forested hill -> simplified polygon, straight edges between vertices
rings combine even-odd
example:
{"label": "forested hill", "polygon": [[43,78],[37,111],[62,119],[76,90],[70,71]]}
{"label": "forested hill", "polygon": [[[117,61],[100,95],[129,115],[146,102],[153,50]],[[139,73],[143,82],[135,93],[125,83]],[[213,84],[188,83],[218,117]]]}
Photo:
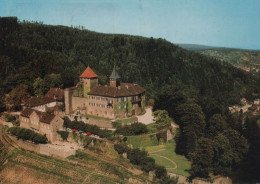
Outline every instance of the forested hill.
{"label": "forested hill", "polygon": [[28,86],[28,91],[32,96],[35,92],[33,85],[38,77],[43,79],[50,74],[59,74],[64,88],[75,85],[78,81],[78,77],[88,65],[99,75],[99,79],[102,84],[106,83],[114,65],[116,65],[124,82],[136,82],[143,86],[147,91],[148,98],[155,98],[162,87],[171,85],[184,90],[202,104],[208,101],[224,104],[233,104],[239,102],[240,97],[245,96],[253,98],[253,95],[258,95],[259,90],[257,83],[259,84],[259,80],[255,77],[234,67],[226,62],[221,62],[194,52],[188,51],[177,46],[165,40],[125,35],[103,34],[71,27],[45,25],[40,23],[20,22],[14,17],[0,18],[0,57],[1,69],[0,73],[1,77],[0,86],[7,94],[20,84],[24,84]]}
{"label": "forested hill", "polygon": [[260,50],[255,50],[237,49],[233,48],[215,47],[207,46],[203,45],[189,44],[177,44],[181,47],[188,50],[197,52],[204,55],[212,57],[218,59],[222,61],[226,61],[234,66],[239,67],[243,69],[246,69],[242,67],[245,67],[250,68],[252,73],[256,74],[256,75],[260,76],[260,71],[259,73],[260,67]]}

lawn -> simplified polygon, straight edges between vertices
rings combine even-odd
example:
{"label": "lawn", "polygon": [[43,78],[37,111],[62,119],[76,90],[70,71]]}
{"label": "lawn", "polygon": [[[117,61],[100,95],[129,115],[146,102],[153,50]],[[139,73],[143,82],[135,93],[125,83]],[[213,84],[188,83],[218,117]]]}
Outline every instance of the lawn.
{"label": "lawn", "polygon": [[[177,174],[185,176],[189,176],[189,173],[186,171],[190,169],[191,165],[191,164],[185,157],[181,155],[177,155],[174,150],[176,146],[174,140],[163,145],[151,146],[146,147],[145,150],[147,150],[149,152],[166,149],[160,152],[156,152],[155,154],[167,157],[168,158],[175,162],[177,165],[177,169],[171,170],[173,169],[168,169],[168,172]],[[162,158],[152,154],[150,154],[151,157],[155,159],[156,163],[159,165],[165,166],[166,168],[170,168],[174,167],[174,164],[170,162],[166,159]]]}
{"label": "lawn", "polygon": [[87,118],[99,119],[104,120],[111,120],[111,119],[97,116],[86,114],[87,115],[83,115]]}
{"label": "lawn", "polygon": [[147,125],[148,133],[156,133],[157,131],[157,124],[156,123],[152,123]]}
{"label": "lawn", "polygon": [[141,149],[148,146],[153,146],[158,145],[158,141],[155,134],[153,135],[145,135],[133,136],[129,136],[127,142],[135,148],[139,147]]}
{"label": "lawn", "polygon": [[122,119],[118,119],[115,121],[121,124],[133,123],[134,122],[134,118],[126,118]]}

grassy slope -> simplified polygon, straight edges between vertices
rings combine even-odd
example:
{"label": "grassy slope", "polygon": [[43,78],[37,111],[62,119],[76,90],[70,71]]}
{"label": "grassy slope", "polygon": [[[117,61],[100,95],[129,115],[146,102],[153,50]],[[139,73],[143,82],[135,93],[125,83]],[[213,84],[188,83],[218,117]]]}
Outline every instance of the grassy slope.
{"label": "grassy slope", "polygon": [[[88,153],[84,153],[85,157],[70,157],[70,162],[40,155],[33,153],[23,151],[19,150],[14,150],[7,164],[5,165],[0,173],[0,180],[4,183],[81,183],[85,181],[84,183],[120,183],[128,181],[129,178],[133,178],[143,182],[145,181],[145,176],[135,176],[127,170],[129,163],[122,159],[114,159],[114,163],[118,163],[125,167],[119,167],[100,159],[101,156],[94,156]],[[29,175],[25,173],[32,173]]]}
{"label": "grassy slope", "polygon": [[[130,179],[132,183],[143,183],[147,181],[147,175],[142,173],[126,160],[121,158],[115,151],[112,144],[103,142],[100,146],[92,147],[86,150],[80,151],[78,155],[74,156],[70,156],[68,160],[62,160],[51,157],[41,155],[20,149],[10,147],[8,162],[4,166],[0,168],[0,183],[84,183],[108,183],[127,183]],[[4,131],[0,137],[6,137],[5,133]]]}
{"label": "grassy slope", "polygon": [[165,149],[165,150],[160,152],[156,152],[157,155],[150,154],[151,157],[155,159],[157,164],[160,165],[167,167],[165,168],[171,168],[175,166],[170,162],[167,160],[157,156],[158,155],[164,156],[170,159],[176,163],[177,165],[177,169],[167,169],[168,171],[168,172],[177,174],[185,176],[189,176],[189,173],[186,171],[190,169],[191,165],[189,161],[183,156],[181,155],[177,155],[175,152],[175,148],[176,146],[174,140],[163,145],[154,146],[150,146],[145,148],[148,152],[150,152],[158,150]]}
{"label": "grassy slope", "polygon": [[156,155],[158,155],[163,156],[164,156],[177,163],[177,169],[167,169],[168,172],[177,174],[185,176],[189,176],[189,173],[186,171],[189,170],[191,166],[191,164],[185,157],[181,155],[177,155],[175,152],[175,148],[176,146],[174,141],[169,142],[164,144],[160,144],[160,146],[155,134],[154,135],[149,136],[142,136],[144,135],[136,136],[129,136],[127,142],[134,147],[139,147],[140,149],[144,149],[149,152],[160,151],[155,153],[157,154],[155,155],[151,154],[150,155],[151,157],[155,159],[156,163],[159,165],[165,166],[167,168],[173,168],[175,165],[167,160]]}

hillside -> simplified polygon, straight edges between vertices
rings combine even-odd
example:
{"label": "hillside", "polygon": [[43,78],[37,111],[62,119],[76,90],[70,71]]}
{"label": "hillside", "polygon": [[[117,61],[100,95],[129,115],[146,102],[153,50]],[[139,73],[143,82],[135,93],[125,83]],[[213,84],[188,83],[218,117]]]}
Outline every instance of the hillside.
{"label": "hillside", "polygon": [[231,48],[215,47],[202,45],[190,44],[177,44],[181,47],[188,50],[197,52],[198,53],[215,58],[221,61],[225,61],[243,70],[248,71],[249,68],[252,72],[258,72],[260,69],[260,52],[259,50],[255,50],[235,49]]}
{"label": "hillside", "polygon": [[[107,83],[113,67],[115,64],[123,82],[137,83],[146,89],[146,100],[154,99],[154,110],[162,110],[163,117],[167,117],[161,123],[170,122],[167,114],[181,127],[176,139],[176,153],[184,155],[191,161],[192,177],[202,177],[206,178],[211,174],[231,175],[232,169],[237,168],[247,154],[248,148],[247,140],[242,136],[241,116],[230,114],[227,107],[240,102],[241,97],[246,97],[249,101],[260,97],[259,77],[241,70],[224,61],[195,52],[186,50],[165,40],[126,35],[104,34],[72,27],[46,25],[35,22],[20,22],[14,17],[0,18],[0,60],[1,64],[0,73],[0,98],[3,98],[5,94],[9,94],[8,105],[12,103],[17,104],[12,110],[19,110],[20,103],[31,95],[38,95],[39,90],[45,91],[52,87],[67,87],[74,86],[79,80],[79,76],[88,65],[99,75],[99,83],[103,85]],[[217,161],[223,157],[223,148],[233,158],[233,162],[228,156],[224,158],[225,165]],[[214,148],[220,149],[219,153],[213,150]],[[0,110],[2,105],[3,100],[0,100]],[[223,141],[225,148],[221,147]],[[234,137],[229,136],[231,132]]]}
{"label": "hillside", "polygon": [[181,44],[177,43],[176,45],[177,45],[187,50],[193,51],[197,51],[211,49],[215,49],[219,47],[216,47],[210,46],[195,44]]}
{"label": "hillside", "polygon": [[[65,159],[60,159],[39,154],[25,150],[18,145],[8,137],[4,128],[0,123],[0,146],[4,145],[8,149],[6,156],[9,159],[3,163],[0,162],[0,170],[1,168],[0,177],[1,183],[38,183],[36,184],[45,183],[126,183],[124,182],[133,183],[143,183],[149,181],[147,175],[124,159],[120,158],[113,148],[111,144],[106,146],[102,145],[103,149],[101,152],[98,146],[91,149],[77,150],[76,154]],[[2,152],[0,150],[0,155],[3,156]]]}
{"label": "hillside", "polygon": [[235,66],[240,67],[247,67],[252,69],[250,70],[254,70],[258,72],[258,71],[260,68],[260,51],[243,50],[237,49],[226,49],[222,48],[224,49],[209,49],[198,51],[199,53],[216,58],[220,60],[228,62]]}
{"label": "hillside", "polygon": [[197,97],[201,95],[221,101],[225,104],[231,104],[238,103],[241,96],[251,96],[252,88],[257,92],[256,85],[259,79],[254,77],[231,66],[230,64],[192,52],[187,51],[162,39],[147,38],[125,35],[117,35],[96,33],[91,31],[68,27],[60,26],[50,26],[37,23],[23,22],[18,23],[16,18],[0,18],[1,36],[0,52],[1,64],[1,79],[0,84],[6,93],[8,93],[19,84],[24,84],[28,86],[28,90],[30,94],[34,95],[33,84],[37,77],[44,78],[46,75],[54,73],[60,75],[63,87],[67,87],[75,85],[78,81],[78,77],[87,65],[91,66],[98,75],[101,84],[106,84],[113,66],[115,64],[124,82],[136,82],[143,86],[147,91],[147,98],[155,98],[162,86],[169,85],[173,85],[183,88],[190,88],[189,91],[195,92]]}

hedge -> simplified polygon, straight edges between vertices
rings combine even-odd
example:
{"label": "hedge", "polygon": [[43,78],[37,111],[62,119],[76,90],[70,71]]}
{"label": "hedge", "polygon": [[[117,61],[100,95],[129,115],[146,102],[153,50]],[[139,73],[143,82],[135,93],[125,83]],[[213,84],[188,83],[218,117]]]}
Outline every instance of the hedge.
{"label": "hedge", "polygon": [[122,126],[120,125],[117,126],[116,129],[115,133],[118,134],[125,135],[123,136],[138,135],[143,134],[148,132],[147,126],[145,124],[139,123],[132,123],[134,124]]}
{"label": "hedge", "polygon": [[46,144],[47,142],[47,140],[46,135],[42,135],[33,131],[29,129],[17,127],[12,127],[8,129],[9,132],[14,135],[19,139],[26,140],[30,140],[37,144]]}
{"label": "hedge", "polygon": [[57,131],[58,134],[60,134],[63,141],[67,140],[68,136],[69,133],[66,131]]}
{"label": "hedge", "polygon": [[102,138],[107,138],[111,137],[112,133],[112,131],[107,130],[103,130],[96,126],[97,125],[91,125],[83,123],[85,122],[79,121],[70,121],[68,117],[64,117],[64,124],[63,126],[67,128],[75,129],[84,131],[85,132],[91,132],[93,134],[100,136]]}

